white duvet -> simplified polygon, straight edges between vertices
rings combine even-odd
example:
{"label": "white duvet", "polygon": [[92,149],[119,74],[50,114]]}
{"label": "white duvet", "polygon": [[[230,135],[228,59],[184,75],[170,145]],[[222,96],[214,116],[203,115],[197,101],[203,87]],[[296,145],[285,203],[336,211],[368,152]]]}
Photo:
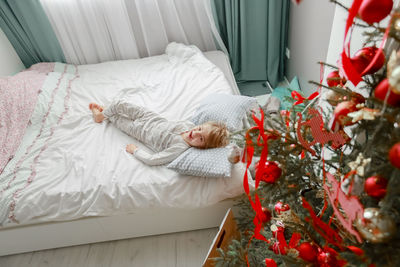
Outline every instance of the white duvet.
{"label": "white duvet", "polygon": [[[144,146],[107,123],[98,124],[93,122],[88,106],[91,101],[106,105],[119,94],[128,95],[134,102],[157,112],[171,120],[188,120],[194,113],[199,102],[210,93],[236,94],[220,70],[203,56],[201,52],[195,47],[172,43],[167,47],[165,55],[137,60],[130,60],[78,66],[56,64],[56,68],[67,70],[64,74],[50,73],[38,102],[35,112],[45,109],[52,93],[51,88],[47,93],[45,87],[54,88],[57,82],[64,83],[54,99],[54,113],[46,121],[46,133],[37,138],[42,117],[35,118],[35,114],[15,158],[6,166],[6,170],[0,175],[1,185],[3,189],[8,182],[11,186],[2,192],[0,206],[0,225],[25,224],[49,221],[69,220],[89,216],[103,216],[134,212],[137,209],[157,207],[195,208],[214,204],[224,199],[236,196],[243,192],[242,185],[244,168],[242,164],[233,165],[232,178],[204,178],[181,175],[163,166],[146,166],[125,151],[126,144],[131,143]],[[31,145],[30,152],[25,153]]]}

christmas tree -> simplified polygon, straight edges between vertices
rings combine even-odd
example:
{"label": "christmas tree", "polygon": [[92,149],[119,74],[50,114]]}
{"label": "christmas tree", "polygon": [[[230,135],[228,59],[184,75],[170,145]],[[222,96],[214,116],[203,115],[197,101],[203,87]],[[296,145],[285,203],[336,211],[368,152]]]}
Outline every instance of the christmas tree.
{"label": "christmas tree", "polygon": [[[393,0],[354,0],[350,8],[332,0],[348,11],[344,48],[335,66],[324,63],[320,64],[331,71],[323,83],[311,82],[318,90],[307,98],[293,91],[293,109],[277,114],[264,114],[263,110],[253,112],[251,116],[252,127],[232,137],[242,149],[242,162],[249,167],[251,163],[255,164],[255,190],[250,190],[247,172],[244,178],[245,195],[237,203],[236,218],[240,229],[241,239],[232,241],[227,250],[219,250],[220,256],[214,260],[217,266],[400,266],[400,231],[398,226],[400,219],[400,54],[397,49],[400,44],[400,10],[393,8]],[[361,27],[365,30],[366,42],[356,53],[350,55],[349,44],[353,27]],[[382,27],[382,21],[386,17],[390,18],[388,24]]]}

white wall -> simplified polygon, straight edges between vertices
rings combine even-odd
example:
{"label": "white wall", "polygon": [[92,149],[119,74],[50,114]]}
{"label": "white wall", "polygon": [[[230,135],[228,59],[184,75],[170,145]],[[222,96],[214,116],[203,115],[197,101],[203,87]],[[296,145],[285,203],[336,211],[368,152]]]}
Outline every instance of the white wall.
{"label": "white wall", "polygon": [[335,10],[335,5],[327,0],[304,0],[299,5],[291,4],[290,10],[289,39],[290,58],[287,62],[286,78],[290,81],[296,75],[299,79],[301,87],[305,94],[309,95],[315,91],[316,87],[309,84],[309,80],[320,81],[320,67],[317,63],[319,60],[325,62],[327,57],[329,44],[331,37],[331,31]]}
{"label": "white wall", "polygon": [[17,54],[2,30],[0,28],[0,76],[5,76],[12,75],[24,69],[25,68]]}

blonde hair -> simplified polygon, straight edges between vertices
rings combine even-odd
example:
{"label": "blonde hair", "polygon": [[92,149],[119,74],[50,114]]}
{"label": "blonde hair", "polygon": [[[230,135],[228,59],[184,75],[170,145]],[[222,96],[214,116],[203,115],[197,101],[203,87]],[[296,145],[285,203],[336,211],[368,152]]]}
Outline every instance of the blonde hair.
{"label": "blonde hair", "polygon": [[209,121],[203,124],[204,125],[209,125],[210,129],[208,137],[206,140],[204,148],[212,148],[223,147],[229,144],[229,132],[225,124],[213,121]]}

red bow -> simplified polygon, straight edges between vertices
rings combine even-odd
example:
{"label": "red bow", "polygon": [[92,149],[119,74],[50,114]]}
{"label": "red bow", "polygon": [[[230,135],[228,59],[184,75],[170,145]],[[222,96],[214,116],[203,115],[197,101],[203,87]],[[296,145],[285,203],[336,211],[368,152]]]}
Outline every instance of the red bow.
{"label": "red bow", "polygon": [[293,233],[290,239],[289,244],[287,244],[284,234],[284,227],[280,226],[277,226],[276,230],[272,232],[275,239],[277,240],[272,247],[274,248],[273,250],[276,254],[280,253],[278,254],[286,255],[288,249],[292,249],[296,247],[301,239],[301,234],[296,232]]}
{"label": "red bow", "polygon": [[301,94],[296,91],[292,91],[291,94],[292,98],[296,100],[298,100],[292,105],[298,105],[304,102],[304,100],[311,100],[317,97],[320,94],[317,92],[315,92],[308,97],[309,98],[304,98]]}

